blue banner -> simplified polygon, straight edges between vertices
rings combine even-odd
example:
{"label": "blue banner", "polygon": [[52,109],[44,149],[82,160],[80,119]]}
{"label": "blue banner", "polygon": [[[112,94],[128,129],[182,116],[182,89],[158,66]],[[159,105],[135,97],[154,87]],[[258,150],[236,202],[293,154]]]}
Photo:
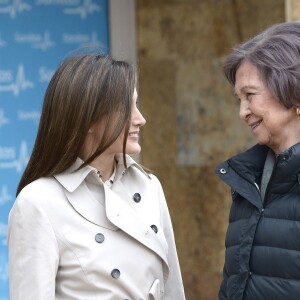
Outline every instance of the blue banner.
{"label": "blue banner", "polygon": [[64,58],[78,49],[87,48],[96,48],[103,53],[108,53],[109,38],[108,27],[108,5],[107,0],[0,0],[0,300],[9,300],[8,288],[7,231],[8,214],[15,199],[16,188],[30,155],[37,131],[44,94],[50,79],[58,65]]}

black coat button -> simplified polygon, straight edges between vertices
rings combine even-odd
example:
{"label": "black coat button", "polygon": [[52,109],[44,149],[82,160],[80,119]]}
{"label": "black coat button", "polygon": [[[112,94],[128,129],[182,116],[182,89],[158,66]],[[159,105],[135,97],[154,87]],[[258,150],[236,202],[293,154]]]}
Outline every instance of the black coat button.
{"label": "black coat button", "polygon": [[120,277],[120,271],[117,269],[113,269],[111,272],[111,276],[116,279]]}
{"label": "black coat button", "polygon": [[151,225],[151,227],[156,234],[158,231],[158,229],[156,225]]}
{"label": "black coat button", "polygon": [[133,200],[137,203],[139,203],[141,200],[141,195],[139,193],[135,193],[133,196]]}
{"label": "black coat button", "polygon": [[95,239],[97,243],[102,243],[105,239],[104,235],[102,233],[98,233],[95,235]]}

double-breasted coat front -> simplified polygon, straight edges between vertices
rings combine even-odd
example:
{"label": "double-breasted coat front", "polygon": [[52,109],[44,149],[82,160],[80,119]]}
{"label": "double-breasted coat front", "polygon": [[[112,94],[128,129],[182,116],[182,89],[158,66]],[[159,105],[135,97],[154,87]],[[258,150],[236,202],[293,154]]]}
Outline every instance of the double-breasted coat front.
{"label": "double-breasted coat front", "polygon": [[78,159],[70,169],[54,177],[38,179],[27,186],[21,191],[10,213],[8,234],[10,289],[11,300],[70,300],[127,299],[134,300],[157,299],[180,300],[185,299],[170,217],[163,191],[157,177],[147,173],[127,155],[127,169],[125,168],[120,155],[111,187],[103,182],[94,168],[90,166],[77,170],[82,162]]}

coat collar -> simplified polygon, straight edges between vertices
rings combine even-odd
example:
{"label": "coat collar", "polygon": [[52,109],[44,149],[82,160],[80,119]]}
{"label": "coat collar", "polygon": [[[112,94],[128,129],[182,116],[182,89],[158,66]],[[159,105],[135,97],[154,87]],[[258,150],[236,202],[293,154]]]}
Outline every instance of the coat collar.
{"label": "coat collar", "polygon": [[[237,172],[252,181],[257,180],[261,178],[266,158],[270,148],[264,145],[259,145],[257,144],[246,151],[237,155],[233,157],[228,160],[228,164]],[[279,182],[286,181],[293,177],[297,178],[299,174],[300,170],[300,143],[297,143],[278,155],[277,154],[276,161],[276,176],[272,179]]]}
{"label": "coat collar", "polygon": [[[77,158],[73,165],[65,171],[61,173],[54,176],[60,183],[68,192],[74,192],[80,185],[90,173],[97,173],[97,169],[89,165],[88,165],[78,170],[79,167],[83,164],[83,160]],[[124,162],[122,153],[116,155],[117,166],[116,171],[115,180],[118,180],[125,174],[126,170],[132,167],[138,168],[143,174],[149,178],[151,178],[149,174],[137,163],[136,163],[134,159],[127,154],[126,157],[127,169],[125,168]]]}
{"label": "coat collar", "polygon": [[164,262],[164,267],[166,274],[168,271],[168,259],[167,261],[168,246],[161,227],[157,224],[159,229],[156,234],[151,228],[152,223],[136,212],[135,208],[132,204],[132,200],[128,194],[127,188],[123,184],[121,179],[127,170],[131,168],[136,168],[140,170],[142,174],[151,179],[150,175],[128,155],[126,156],[127,168],[125,168],[122,155],[117,155],[116,160],[118,161],[114,183],[112,189],[104,184],[99,184],[99,189],[102,189],[102,193],[97,193],[97,198],[90,193],[85,180],[87,176],[92,176],[99,181],[96,169],[90,166],[77,170],[83,162],[79,157],[69,169],[62,173],[54,176],[65,189],[65,193],[68,200],[72,206],[83,218],[96,225],[115,231],[120,229],[159,255]]}
{"label": "coat collar", "polygon": [[251,182],[257,181],[261,178],[264,165],[269,149],[267,146],[257,144],[246,151],[238,154],[229,159],[228,163],[237,173],[241,174]]}
{"label": "coat collar", "polygon": [[[246,151],[235,156],[221,164],[215,169],[220,178],[233,188],[233,190],[242,195],[257,207],[261,207],[262,203],[260,196],[260,194],[255,186],[255,182],[260,187],[264,165],[269,149],[267,146],[261,145],[256,145]],[[289,192],[294,185],[298,183],[300,184],[300,143],[294,145],[276,157],[275,165],[272,174],[272,180],[269,182],[268,187],[269,193],[281,195]]]}

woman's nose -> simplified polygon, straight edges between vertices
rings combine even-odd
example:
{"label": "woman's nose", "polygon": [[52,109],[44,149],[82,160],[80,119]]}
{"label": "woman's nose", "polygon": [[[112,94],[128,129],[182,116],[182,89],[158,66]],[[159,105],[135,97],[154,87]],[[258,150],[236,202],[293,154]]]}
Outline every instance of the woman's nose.
{"label": "woman's nose", "polygon": [[244,100],[240,100],[240,104],[239,115],[240,119],[246,121],[250,115],[251,114],[248,101]]}
{"label": "woman's nose", "polygon": [[142,114],[137,107],[136,109],[135,107],[134,113],[133,111],[132,122],[135,126],[139,126],[140,127],[146,124],[146,121]]}

